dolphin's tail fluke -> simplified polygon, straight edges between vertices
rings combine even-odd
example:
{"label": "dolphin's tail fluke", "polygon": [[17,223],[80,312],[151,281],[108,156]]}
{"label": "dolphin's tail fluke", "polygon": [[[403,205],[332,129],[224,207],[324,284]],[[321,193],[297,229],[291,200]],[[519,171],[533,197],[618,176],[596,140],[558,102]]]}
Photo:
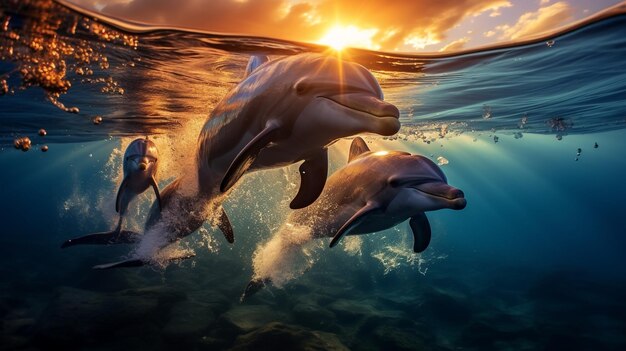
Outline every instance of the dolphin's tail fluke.
{"label": "dolphin's tail fluke", "polygon": [[[105,264],[97,265],[92,267],[93,269],[102,270],[117,268],[125,268],[140,267],[145,265],[149,265],[154,262],[147,259],[131,259],[127,260],[121,261]],[[164,261],[168,263],[179,261],[195,257],[195,253],[191,252],[186,252],[179,255],[169,257]]]}
{"label": "dolphin's tail fluke", "polygon": [[112,231],[96,233],[90,234],[76,238],[67,240],[61,245],[61,248],[65,248],[77,245],[104,245],[123,244],[136,243],[142,236],[138,233],[133,231],[116,229]]}
{"label": "dolphin's tail fluke", "polygon": [[270,278],[260,279],[262,278],[258,278],[250,281],[246,287],[240,299],[240,302],[244,302],[246,299],[255,294],[261,290],[267,285],[271,283],[271,279]]}

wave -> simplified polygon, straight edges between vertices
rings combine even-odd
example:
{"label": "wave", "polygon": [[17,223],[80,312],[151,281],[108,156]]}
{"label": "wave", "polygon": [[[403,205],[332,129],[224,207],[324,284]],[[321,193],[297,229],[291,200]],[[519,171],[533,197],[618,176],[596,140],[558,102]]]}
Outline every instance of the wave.
{"label": "wave", "polygon": [[[158,34],[172,32],[179,32],[189,34],[196,34],[206,38],[215,38],[214,44],[218,47],[234,42],[239,44],[243,41],[249,45],[241,52],[246,52],[251,49],[255,49],[261,52],[274,49],[292,51],[292,53],[303,51],[325,51],[330,48],[324,45],[251,35],[243,33],[223,33],[173,26],[158,26],[104,15],[84,8],[78,5],[65,0],[53,0],[63,6],[86,17],[92,18],[107,24],[121,31],[134,34]],[[609,18],[626,14],[626,0],[580,20],[555,29],[515,40],[496,43],[479,47],[448,52],[406,53],[395,53],[355,48],[346,48],[350,55],[360,56],[367,53],[386,59],[417,58],[421,59],[436,58],[450,58],[480,52],[511,48],[545,42]],[[278,47],[273,47],[271,43],[276,43]]]}
{"label": "wave", "polygon": [[[35,136],[40,127],[48,130],[47,142],[79,142],[113,137],[164,134],[194,135],[212,108],[233,85],[240,81],[250,53],[263,53],[272,57],[327,50],[325,46],[268,38],[150,26],[102,16],[64,1],[29,0],[3,2],[0,6],[0,55],[0,121],[0,144],[8,145],[18,136]],[[519,137],[524,133],[553,134],[559,138],[571,133],[590,133],[625,128],[626,71],[622,65],[626,52],[626,3],[622,3],[576,23],[532,38],[450,53],[406,54],[379,52],[360,49],[346,49],[341,55],[372,70],[381,84],[387,100],[399,107],[403,129],[397,138],[426,142],[469,132],[507,133]]]}

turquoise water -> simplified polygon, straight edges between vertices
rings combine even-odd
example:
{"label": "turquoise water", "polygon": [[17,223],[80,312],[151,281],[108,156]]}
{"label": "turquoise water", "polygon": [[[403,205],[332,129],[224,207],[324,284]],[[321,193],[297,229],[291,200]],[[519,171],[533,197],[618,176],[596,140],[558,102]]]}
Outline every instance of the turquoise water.
{"label": "turquoise water", "polygon": [[[113,36],[103,37],[85,17],[53,3],[36,1],[19,5],[2,3],[0,15],[11,17],[2,38],[1,72],[7,72],[8,93],[0,97],[0,182],[2,226],[0,230],[0,348],[5,349],[165,349],[186,347],[191,349],[536,350],[620,350],[626,348],[626,265],[623,212],[626,136],[625,15],[614,14],[534,43],[443,57],[390,55],[354,50],[343,55],[368,67],[380,81],[386,100],[399,107],[403,127],[394,138],[366,137],[372,150],[401,150],[450,161],[441,167],[451,184],[463,190],[469,204],[464,210],[428,212],[434,238],[424,254],[412,254],[408,224],[345,241],[331,250],[323,238],[311,250],[311,268],[281,287],[270,286],[242,303],[238,299],[252,276],[253,254],[284,222],[297,182],[297,166],[247,174],[224,203],[236,234],[235,245],[227,244],[219,230],[208,224],[182,242],[197,255],[193,259],[166,266],[97,271],[90,267],[131,256],[132,246],[87,246],[59,249],[63,240],[92,232],[110,230],[117,221],[113,203],[121,178],[122,152],[136,136],[151,135],[161,153],[159,181],[162,188],[188,169],[200,128],[212,108],[241,78],[251,52],[279,56],[320,49],[314,46],[259,38],[227,37],[171,30],[120,35],[124,29],[104,27]],[[61,91],[62,84],[29,84],[18,68],[32,63],[33,56],[57,63],[57,58],[31,51],[33,38],[53,43],[50,27],[64,45],[92,49],[89,62],[79,56],[62,54],[71,88]],[[127,226],[140,232],[154,197],[147,191],[132,207]],[[330,148],[330,173],[345,164],[350,140],[341,140]],[[14,138],[29,136],[33,146],[27,153],[13,148]],[[51,94],[68,108],[77,107],[78,113],[65,112],[45,97]],[[36,135],[40,127],[48,130],[45,137]],[[95,116],[102,116],[102,124],[92,123]]]}

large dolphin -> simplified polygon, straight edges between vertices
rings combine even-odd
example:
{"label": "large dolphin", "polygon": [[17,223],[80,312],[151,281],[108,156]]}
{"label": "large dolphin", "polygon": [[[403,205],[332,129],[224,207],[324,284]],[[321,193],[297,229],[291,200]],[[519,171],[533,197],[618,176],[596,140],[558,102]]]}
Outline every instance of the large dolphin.
{"label": "large dolphin", "polygon": [[119,215],[118,225],[114,231],[86,235],[78,238],[66,240],[62,245],[62,248],[76,245],[87,244],[107,244],[121,242],[135,242],[138,238],[137,233],[121,229],[123,220],[131,201],[144,192],[151,186],[154,190],[156,198],[160,210],[161,204],[161,199],[158,186],[156,179],[156,175],[158,167],[158,150],[154,142],[146,138],[138,138],[131,142],[126,149],[123,161],[123,180],[119,187],[116,199],[115,208]]}
{"label": "large dolphin", "polygon": [[[245,79],[230,91],[216,106],[209,116],[199,136],[196,161],[197,173],[194,178],[189,174],[164,188],[162,195],[163,212],[151,211],[146,226],[146,239],[154,248],[152,235],[167,235],[159,240],[162,247],[196,231],[207,218],[222,229],[230,243],[234,240],[229,220],[221,205],[228,192],[245,172],[287,166],[304,160],[300,167],[301,187],[291,204],[291,208],[302,208],[315,201],[323,189],[327,176],[327,148],[338,139],[362,133],[393,135],[399,130],[399,111],[395,106],[384,101],[382,91],[375,77],[362,65],[321,54],[307,53],[269,61],[263,57],[252,56],[248,66]],[[137,260],[147,261],[153,251],[142,249],[147,246],[140,243],[135,263],[126,261],[97,268],[111,268],[138,264]]]}
{"label": "large dolphin", "polygon": [[289,206],[295,209],[305,207],[314,201],[322,191],[327,175],[327,147],[340,138],[362,133],[374,133],[387,136],[395,134],[399,129],[399,111],[395,106],[384,101],[382,91],[376,79],[367,69],[355,63],[341,60],[333,56],[307,53],[268,62],[260,57],[251,57],[247,78],[228,94],[211,114],[200,135],[199,169],[202,186],[213,192],[217,181],[221,192],[229,190],[245,172],[290,165],[297,162],[304,161],[300,167],[301,181],[300,190]]}
{"label": "large dolphin", "polygon": [[335,246],[343,236],[371,233],[390,228],[408,219],[414,239],[413,251],[417,253],[424,251],[428,247],[431,237],[431,228],[425,212],[448,208],[456,210],[463,209],[466,205],[466,200],[462,191],[448,185],[446,177],[439,167],[428,158],[399,151],[389,151],[371,152],[363,140],[357,136],[351,144],[348,164],[329,177],[325,189],[317,200],[306,208],[294,211],[288,217],[286,222],[273,237],[270,241],[257,250],[254,261],[255,276],[246,289],[243,297],[250,296],[275,277],[271,276],[290,265],[278,252],[289,252],[315,238],[331,237],[330,247]]}

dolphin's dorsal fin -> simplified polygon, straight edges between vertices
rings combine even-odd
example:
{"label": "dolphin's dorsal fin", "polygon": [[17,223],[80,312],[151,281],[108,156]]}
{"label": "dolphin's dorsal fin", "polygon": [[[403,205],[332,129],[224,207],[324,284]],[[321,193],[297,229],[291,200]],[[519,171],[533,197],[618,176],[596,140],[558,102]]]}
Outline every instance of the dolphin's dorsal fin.
{"label": "dolphin's dorsal fin", "polygon": [[339,241],[344,234],[347,234],[359,225],[365,218],[369,214],[380,209],[380,205],[375,202],[369,202],[359,210],[340,228],[331,241],[330,246],[331,248],[335,246]]}
{"label": "dolphin's dorsal fin", "polygon": [[279,122],[275,120],[271,120],[266,123],[265,128],[248,143],[239,153],[232,162],[224,176],[220,185],[220,191],[225,192],[231,188],[241,177],[254,162],[261,150],[267,146],[276,136],[280,128]]}
{"label": "dolphin's dorsal fin", "polygon": [[269,61],[268,57],[264,55],[252,55],[249,60],[246,69],[244,78],[248,77],[251,73],[255,71],[258,67],[265,63]]}
{"label": "dolphin's dorsal fin", "polygon": [[323,190],[326,181],[328,170],[328,153],[327,149],[321,149],[319,152],[315,153],[313,157],[307,159],[299,166],[299,172],[301,176],[301,182],[299,190],[296,196],[290,204],[290,209],[298,209],[306,207],[315,201],[319,196]]}
{"label": "dolphin's dorsal fin", "polygon": [[121,207],[122,198],[123,194],[125,191],[127,184],[128,178],[124,178],[119,188],[117,193],[115,206],[116,212],[120,213],[122,215],[124,214],[120,211],[125,212],[126,209]]}
{"label": "dolphin's dorsal fin", "polygon": [[228,217],[223,207],[220,206],[220,216],[218,219],[217,225],[223,233],[227,241],[227,242],[232,244],[234,241],[234,232]]}
{"label": "dolphin's dorsal fin", "polygon": [[150,178],[151,185],[153,188],[155,193],[159,208],[160,211],[162,211],[162,202],[159,190],[158,185],[154,177],[154,176]]}
{"label": "dolphin's dorsal fin", "polygon": [[414,239],[414,245],[413,249],[415,253],[420,253],[424,251],[428,246],[430,242],[431,238],[431,228],[427,216],[423,212],[411,217],[409,223],[413,233]]}
{"label": "dolphin's dorsal fin", "polygon": [[348,160],[348,164],[349,163],[362,154],[370,151],[365,141],[360,137],[356,137],[352,142],[350,148]]}

